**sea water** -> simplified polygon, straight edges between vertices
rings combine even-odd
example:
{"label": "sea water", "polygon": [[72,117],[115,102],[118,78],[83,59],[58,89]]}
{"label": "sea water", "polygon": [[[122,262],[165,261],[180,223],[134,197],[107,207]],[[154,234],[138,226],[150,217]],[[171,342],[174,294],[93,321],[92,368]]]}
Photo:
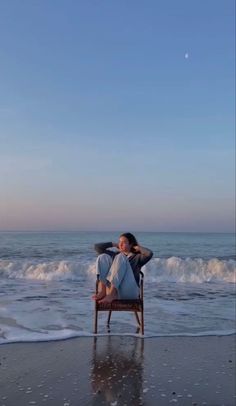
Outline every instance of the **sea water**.
{"label": "sea water", "polygon": [[[120,232],[0,232],[0,343],[53,340],[79,336],[89,336],[93,334],[94,303],[90,298],[94,292],[96,276],[95,265],[97,255],[94,249],[94,243],[112,241],[117,243]],[[236,273],[235,238],[233,234],[167,233],[140,233],[135,233],[140,244],[151,249],[155,255],[144,268],[145,328],[145,337],[179,335],[225,335],[235,333],[235,283]],[[132,313],[114,312],[111,319],[110,334],[136,334],[136,320]],[[99,334],[108,334],[106,326],[107,313],[103,312],[99,316]]]}

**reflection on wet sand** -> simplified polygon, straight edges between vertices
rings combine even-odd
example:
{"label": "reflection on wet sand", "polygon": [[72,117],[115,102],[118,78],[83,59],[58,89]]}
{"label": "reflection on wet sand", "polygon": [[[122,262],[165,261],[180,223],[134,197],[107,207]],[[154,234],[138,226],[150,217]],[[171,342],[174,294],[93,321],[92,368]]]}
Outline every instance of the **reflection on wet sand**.
{"label": "reflection on wet sand", "polygon": [[144,339],[132,339],[123,343],[120,337],[119,338],[108,336],[100,340],[95,337],[94,342],[92,364],[91,383],[93,394],[93,405],[104,404],[110,404],[115,406],[127,404],[128,405],[138,405],[143,404],[140,399],[143,391],[142,385],[143,377],[143,363]]}

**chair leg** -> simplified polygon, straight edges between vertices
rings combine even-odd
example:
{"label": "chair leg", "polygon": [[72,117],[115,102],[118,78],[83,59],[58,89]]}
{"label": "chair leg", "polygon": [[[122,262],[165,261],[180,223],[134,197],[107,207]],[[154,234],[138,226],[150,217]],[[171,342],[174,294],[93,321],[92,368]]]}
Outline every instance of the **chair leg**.
{"label": "chair leg", "polygon": [[109,310],[109,312],[107,322],[107,326],[109,326],[112,312],[112,310]]}
{"label": "chair leg", "polygon": [[139,326],[141,325],[139,317],[137,311],[133,312],[135,313],[135,315],[137,322]]}
{"label": "chair leg", "polygon": [[97,328],[98,316],[98,312],[95,306],[95,312],[94,327],[94,334],[97,334]]}
{"label": "chair leg", "polygon": [[143,336],[144,334],[144,310],[142,307],[141,316],[141,330]]}

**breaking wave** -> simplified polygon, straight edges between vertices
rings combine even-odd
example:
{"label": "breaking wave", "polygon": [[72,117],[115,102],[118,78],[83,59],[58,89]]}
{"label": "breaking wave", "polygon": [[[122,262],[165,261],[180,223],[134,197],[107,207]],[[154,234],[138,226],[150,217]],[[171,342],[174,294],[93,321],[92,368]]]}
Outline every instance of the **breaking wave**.
{"label": "breaking wave", "polygon": [[153,259],[148,266],[150,271],[149,276],[153,281],[162,282],[174,282],[193,283],[216,282],[236,283],[236,261],[231,259],[229,260],[222,260],[215,258],[208,260],[204,260],[200,258],[195,259],[189,258],[184,259],[176,257],[171,257],[166,259],[158,258]]}
{"label": "breaking wave", "polygon": [[[155,282],[197,283],[214,282],[236,283],[236,261],[232,259],[225,260],[214,258],[208,260],[199,258],[195,259],[189,258],[170,257],[168,258],[153,258],[143,269],[146,281]],[[15,279],[24,279],[44,281],[51,281],[80,280],[87,276],[95,274],[95,261],[83,259],[75,261],[50,261],[38,262],[27,260],[0,260],[0,278]]]}

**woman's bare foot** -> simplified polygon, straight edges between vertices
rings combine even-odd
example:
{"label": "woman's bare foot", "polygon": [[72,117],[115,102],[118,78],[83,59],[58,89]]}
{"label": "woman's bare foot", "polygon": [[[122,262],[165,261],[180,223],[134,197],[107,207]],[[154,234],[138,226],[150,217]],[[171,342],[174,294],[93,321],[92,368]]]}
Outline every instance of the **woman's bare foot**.
{"label": "woman's bare foot", "polygon": [[96,300],[100,300],[103,299],[106,295],[106,286],[103,282],[99,281],[98,288],[98,293],[94,294],[92,297],[92,299],[98,301]]}
{"label": "woman's bare foot", "polygon": [[109,294],[105,296],[102,300],[99,300],[99,303],[105,303],[109,304],[113,302],[112,301],[117,299],[117,294],[111,293],[113,294]]}
{"label": "woman's bare foot", "polygon": [[96,300],[100,300],[102,299],[106,296],[106,292],[105,292],[102,291],[98,293],[93,295],[92,298],[92,299],[98,301]]}

